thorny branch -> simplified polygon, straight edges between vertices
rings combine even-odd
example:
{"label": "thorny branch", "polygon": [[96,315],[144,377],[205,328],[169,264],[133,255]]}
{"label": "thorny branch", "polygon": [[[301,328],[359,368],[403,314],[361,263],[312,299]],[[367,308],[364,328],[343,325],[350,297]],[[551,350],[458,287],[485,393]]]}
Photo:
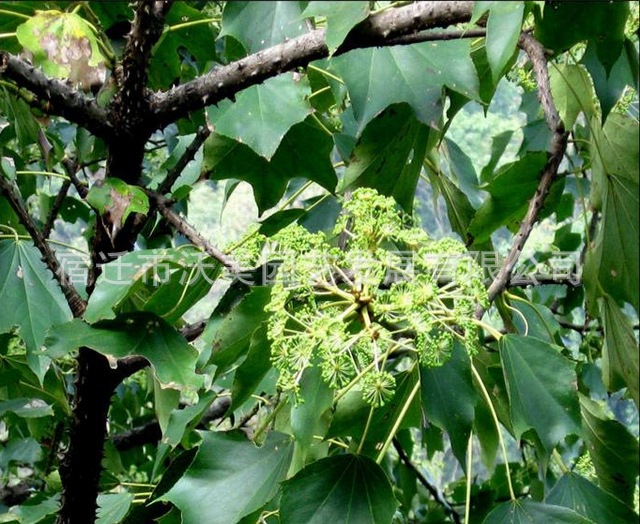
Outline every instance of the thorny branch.
{"label": "thorny branch", "polygon": [[42,255],[43,260],[58,282],[74,317],[80,317],[84,312],[86,308],[86,301],[79,295],[70,278],[62,268],[55,254],[29,214],[17,190],[11,182],[0,175],[0,192],[4,194],[11,206],[18,216],[21,223],[26,228],[34,243]]}
{"label": "thorny branch", "polygon": [[[520,36],[519,45],[528,55],[533,67],[538,86],[538,95],[548,126],[552,133],[551,152],[535,193],[529,203],[527,211],[513,242],[511,249],[497,275],[488,290],[489,301],[493,301],[508,285],[513,271],[525,244],[528,239],[553,182],[556,178],[558,170],[566,149],[568,135],[560,118],[552,98],[544,49],[534,37],[525,33]],[[481,318],[486,310],[479,306],[476,312],[476,317]]]}

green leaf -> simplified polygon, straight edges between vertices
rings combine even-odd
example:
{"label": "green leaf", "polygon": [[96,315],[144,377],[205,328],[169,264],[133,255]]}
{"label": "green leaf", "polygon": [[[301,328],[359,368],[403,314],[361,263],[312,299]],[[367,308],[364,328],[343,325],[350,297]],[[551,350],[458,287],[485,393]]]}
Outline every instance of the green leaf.
{"label": "green leaf", "polygon": [[128,512],[134,497],[129,493],[107,493],[98,495],[97,501],[98,505],[96,524],[119,524]]}
{"label": "green leaf", "polygon": [[40,349],[49,328],[53,325],[68,321],[73,317],[57,282],[41,260],[41,255],[36,248],[22,241],[4,240],[0,242],[0,303],[0,333],[5,333],[17,326],[19,330],[18,334],[27,347],[27,357],[29,365],[36,375],[42,380],[46,369],[46,364],[36,352]]}
{"label": "green leaf", "polygon": [[[196,456],[184,475],[160,500],[170,501],[181,510],[184,524],[227,524],[237,521],[244,516],[261,507],[272,498],[278,487],[278,482],[284,478],[291,459],[291,442],[288,436],[271,432],[262,447],[258,448],[246,438],[243,432],[201,432],[203,439]],[[223,498],[217,503],[212,503],[212,493],[223,494]]]}
{"label": "green leaf", "polygon": [[291,408],[291,424],[292,432],[296,441],[304,450],[308,450],[312,445],[317,437],[323,437],[326,433],[329,426],[331,415],[330,411],[333,403],[333,391],[322,378],[320,369],[317,365],[306,369],[300,382],[300,401]]}
{"label": "green leaf", "polygon": [[517,226],[525,213],[530,199],[535,193],[541,173],[547,161],[547,153],[530,153],[520,160],[501,167],[491,181],[481,188],[490,193],[490,197],[478,208],[475,216],[469,225],[469,234],[473,236],[476,244],[487,241],[492,233],[502,225]]}
{"label": "green leaf", "polygon": [[500,339],[499,347],[510,404],[511,419],[516,438],[520,437],[531,428],[535,430],[547,454],[569,434],[581,435],[579,404],[577,394],[577,379],[573,364],[560,354],[560,348],[533,337],[524,337],[513,335],[505,335]]}
{"label": "green leaf", "polygon": [[262,2],[242,1],[228,2],[224,7],[220,37],[228,35],[232,36],[242,44],[248,53],[253,53],[304,34],[306,30],[300,2],[294,1],[266,1]]}
{"label": "green leaf", "polygon": [[633,43],[626,40],[622,53],[613,66],[609,74],[598,58],[595,45],[590,43],[587,47],[581,61],[587,69],[592,79],[602,112],[602,121],[604,122],[612,109],[618,101],[627,86],[636,86],[636,80],[638,69],[638,53]]}
{"label": "green leaf", "polygon": [[303,17],[321,16],[326,18],[325,41],[331,55],[340,46],[353,27],[366,18],[369,14],[369,1],[351,1],[347,2],[339,1],[311,1],[302,13]]}
{"label": "green leaf", "polygon": [[520,501],[516,500],[507,502],[500,505],[489,514],[483,522],[483,524],[590,524],[596,524],[572,510],[565,507],[546,504],[529,500]]}
{"label": "green leaf", "polygon": [[248,349],[253,333],[267,317],[264,308],[270,300],[271,288],[266,286],[255,286],[231,311],[220,316],[214,314],[210,319],[206,329],[213,334],[213,351],[211,362],[220,367],[219,372],[226,369],[234,363],[242,353]]}
{"label": "green leaf", "polygon": [[14,412],[17,416],[25,418],[35,418],[49,416],[53,415],[54,413],[50,405],[49,405],[39,398],[15,398],[0,402],[0,418],[7,412]]}
{"label": "green leaf", "polygon": [[450,360],[440,367],[420,367],[420,373],[423,410],[427,419],[446,431],[449,436],[454,454],[464,469],[465,466],[468,441],[474,420],[475,407],[479,397],[472,383],[470,361],[466,351],[460,344],[456,343]]}
{"label": "green leaf", "polygon": [[210,178],[217,180],[232,179],[244,180],[252,185],[257,206],[261,214],[276,204],[284,194],[289,180],[295,177],[302,177],[312,180],[333,193],[337,180],[330,156],[333,145],[331,137],[307,120],[293,126],[285,136],[273,157],[268,161],[243,144],[217,134],[210,136],[205,143],[203,169],[205,173],[211,172]]}
{"label": "green leaf", "polygon": [[369,123],[358,142],[351,156],[342,182],[343,188],[372,187],[385,196],[399,195],[398,202],[406,212],[410,213],[413,205],[417,181],[426,151],[429,128],[418,122],[413,115],[413,111],[405,104],[391,106]]}
{"label": "green leaf", "polygon": [[266,324],[263,323],[252,333],[248,352],[245,359],[236,370],[231,394],[232,404],[229,409],[232,411],[240,407],[246,401],[247,401],[272,367],[270,358],[271,356],[271,343],[267,337],[266,328]]}
{"label": "green leaf", "polygon": [[544,47],[559,53],[564,51],[580,41],[587,40],[595,45],[598,58],[608,73],[620,55],[624,39],[624,30],[629,10],[629,2],[594,2],[564,1],[560,2],[545,3],[542,20],[537,19],[535,35]]}
{"label": "green leaf", "polygon": [[449,138],[445,138],[441,146],[447,159],[450,173],[456,185],[467,198],[471,205],[475,208],[479,206],[482,201],[482,196],[480,193],[478,177],[471,158],[461,149],[459,145]]}
{"label": "green leaf", "polygon": [[207,294],[212,284],[220,273],[220,264],[194,247],[176,249],[165,249],[143,250],[128,253],[114,261],[102,266],[102,273],[90,298],[83,318],[91,323],[104,319],[114,318],[117,312],[126,312],[130,310],[146,310],[164,318],[168,322],[173,324],[194,304]]}
{"label": "green leaf", "polygon": [[73,12],[63,12],[55,10],[40,11],[16,29],[16,35],[21,45],[33,55],[32,61],[34,65],[41,68],[45,74],[58,78],[64,78],[75,84],[79,83],[88,88],[93,83],[101,83],[104,72],[100,72],[99,68],[105,60],[100,49],[95,32],[92,26],[81,17]]}
{"label": "green leaf", "polygon": [[593,206],[602,209],[602,219],[595,240],[587,250],[583,278],[590,302],[593,311],[598,297],[608,294],[617,300],[626,300],[639,310],[639,280],[640,266],[637,245],[639,217],[639,149],[638,125],[631,118],[612,113],[601,130],[596,119],[592,119],[593,161],[593,177],[591,198]]}
{"label": "green leaf", "polygon": [[202,383],[201,377],[195,374],[195,365],[197,358],[197,351],[172,327],[163,320],[150,313],[134,313],[127,315],[123,315],[114,320],[106,320],[90,325],[78,319],[68,323],[55,326],[51,329],[45,341],[46,354],[54,358],[59,358],[80,347],[88,347],[95,350],[109,358],[113,365],[117,365],[115,359],[136,355],[145,357],[150,363],[156,376],[164,387],[178,388],[182,385],[199,387]]}
{"label": "green leaf", "polygon": [[516,51],[524,14],[524,3],[519,1],[479,1],[474,3],[474,9],[472,17],[472,23],[478,20],[484,12],[489,11],[489,16],[487,24],[486,51],[489,64],[491,68],[493,80],[496,84],[506,66]]}
{"label": "green leaf", "polygon": [[638,515],[630,508],[613,496],[599,488],[584,478],[574,473],[567,473],[559,480],[546,497],[546,503],[569,508],[595,523],[622,524],[638,521]]}
{"label": "green leaf", "polygon": [[19,144],[23,149],[37,142],[38,132],[40,127],[26,102],[12,95],[3,87],[0,91],[4,100],[0,100],[4,102],[2,105],[3,113],[7,120],[12,123],[12,127]]}
{"label": "green leaf", "polygon": [[325,524],[331,522],[339,522],[345,524],[391,524],[397,503],[388,480],[384,472],[376,463],[364,456],[346,454],[329,457],[312,463],[282,485],[282,497],[280,509],[280,520],[282,524]]}
{"label": "green leaf", "polygon": [[[153,54],[149,67],[150,88],[155,89],[167,89],[183,75],[185,61],[185,51],[191,55],[198,65],[203,65],[217,59],[215,42],[216,32],[211,23],[196,23],[207,20],[207,16],[200,10],[186,2],[175,2],[165,18],[166,28],[153,50]],[[131,12],[130,7],[126,10]]]}
{"label": "green leaf", "polygon": [[638,440],[620,423],[607,417],[601,407],[595,402],[585,397],[580,397],[582,411],[583,429],[585,439],[598,479],[599,486],[603,489],[629,506],[633,506],[633,496],[640,463],[639,459]]}
{"label": "green leaf", "polygon": [[294,125],[303,121],[309,114],[311,109],[306,99],[311,93],[307,81],[297,80],[290,74],[283,74],[270,79],[259,85],[249,87],[237,95],[235,102],[225,100],[207,109],[207,113],[214,124],[216,132],[249,146],[257,153],[268,160],[272,158],[285,134]]}
{"label": "green leaf", "polygon": [[406,102],[412,107],[419,121],[431,127],[438,128],[442,113],[442,89],[445,85],[469,98],[478,99],[478,80],[474,66],[469,55],[471,44],[467,41],[455,41],[422,43],[409,46],[401,46],[353,50],[332,60],[332,66],[342,78],[347,86],[358,125],[357,134],[361,134],[369,122],[391,104]]}
{"label": "green leaf", "polygon": [[611,297],[606,295],[598,300],[599,307],[604,329],[605,338],[602,350],[602,372],[604,384],[609,391],[615,391],[626,386],[637,406],[639,405],[639,393],[638,389],[639,365],[638,343],[631,322]]}
{"label": "green leaf", "polygon": [[554,64],[549,71],[551,92],[560,116],[567,129],[572,129],[579,114],[583,113],[588,120],[596,113],[594,102],[592,82],[583,66],[571,64]]}

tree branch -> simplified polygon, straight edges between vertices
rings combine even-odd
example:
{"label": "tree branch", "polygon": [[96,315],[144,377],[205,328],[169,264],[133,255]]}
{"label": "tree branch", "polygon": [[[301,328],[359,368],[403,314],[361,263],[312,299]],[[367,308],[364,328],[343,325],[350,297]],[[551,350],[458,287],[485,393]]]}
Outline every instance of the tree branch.
{"label": "tree branch", "polygon": [[[258,52],[223,67],[218,68],[194,80],[152,97],[151,106],[155,128],[162,128],[189,113],[233,96],[240,91],[285,71],[306,65],[310,62],[328,56],[330,50],[326,47],[324,30],[318,29],[299,37]],[[419,2],[403,7],[391,9],[370,16],[355,28],[336,52],[334,56],[353,49],[388,45],[392,40],[410,33],[437,27],[443,27],[470,20],[474,2],[460,1],[442,1],[438,2]]]}
{"label": "tree branch", "polygon": [[192,141],[173,167],[169,170],[166,177],[158,187],[156,191],[160,194],[164,195],[170,192],[173,185],[189,163],[194,159],[197,152],[211,133],[211,129],[207,127],[201,127]]}
{"label": "tree branch", "polygon": [[0,190],[6,197],[9,203],[18,216],[21,223],[27,230],[35,245],[42,255],[43,260],[58,282],[74,317],[80,317],[84,312],[86,308],[86,301],[80,297],[70,278],[62,268],[55,254],[41,233],[28,213],[15,187],[4,177],[0,176]]}
{"label": "tree branch", "polygon": [[[546,197],[555,178],[566,149],[568,135],[560,118],[552,98],[544,49],[534,37],[528,34],[522,34],[519,41],[521,47],[528,55],[533,67],[538,86],[538,97],[544,112],[548,127],[552,131],[551,152],[535,193],[529,203],[527,211],[513,242],[511,249],[504,262],[498,274],[488,289],[488,294],[490,302],[507,287],[510,278],[524,246],[535,224]],[[481,306],[476,311],[476,317],[481,318],[485,310]]]}
{"label": "tree branch", "polygon": [[61,116],[73,123],[85,128],[95,135],[102,138],[109,138],[114,131],[107,118],[107,113],[92,100],[88,98],[80,92],[63,82],[49,77],[23,60],[4,51],[0,51],[0,75],[13,81],[20,88],[24,88],[35,94],[42,101],[46,101],[46,112],[51,115]]}
{"label": "tree branch", "polygon": [[240,265],[232,258],[219,250],[209,242],[192,226],[169,207],[169,202],[164,196],[152,191],[146,190],[147,194],[154,203],[159,213],[182,234],[194,244],[220,263],[233,273],[237,273],[241,271]]}
{"label": "tree branch", "polygon": [[401,461],[412,471],[413,471],[419,481],[429,492],[437,503],[439,503],[443,508],[446,514],[450,516],[453,521],[457,524],[461,524],[462,521],[458,513],[449,503],[434,485],[433,486],[422,473],[412,462],[402,447],[397,438],[393,438],[393,445]]}

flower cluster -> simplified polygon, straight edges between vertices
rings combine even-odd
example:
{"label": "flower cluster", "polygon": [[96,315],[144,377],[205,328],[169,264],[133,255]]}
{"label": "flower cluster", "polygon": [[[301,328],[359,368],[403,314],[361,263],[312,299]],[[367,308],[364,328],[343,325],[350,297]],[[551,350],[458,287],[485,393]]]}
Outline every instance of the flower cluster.
{"label": "flower cluster", "polygon": [[[458,340],[472,353],[476,348],[477,328],[473,318],[476,305],[488,303],[482,271],[460,242],[452,239],[432,240],[421,228],[411,227],[397,209],[394,200],[380,195],[372,189],[357,189],[344,205],[344,211],[336,226],[333,238],[320,233],[311,234],[299,225],[288,226],[271,238],[270,257],[280,263],[271,295],[268,335],[272,343],[272,360],[279,373],[279,387],[296,393],[304,369],[318,365],[326,382],[333,388],[359,387],[365,400],[373,406],[381,406],[393,397],[395,385],[391,362],[396,354],[408,355],[426,366],[441,366],[450,356],[454,340]],[[343,249],[336,248],[337,238],[346,235],[347,241]],[[399,251],[412,253],[411,257],[398,257]]]}

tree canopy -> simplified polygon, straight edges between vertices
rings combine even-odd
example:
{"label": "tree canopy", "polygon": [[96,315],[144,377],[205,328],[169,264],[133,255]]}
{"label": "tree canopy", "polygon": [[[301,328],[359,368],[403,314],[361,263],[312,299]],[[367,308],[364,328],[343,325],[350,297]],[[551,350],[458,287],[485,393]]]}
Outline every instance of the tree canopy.
{"label": "tree canopy", "polygon": [[[24,523],[300,524],[317,523],[627,523],[638,519],[638,353],[639,267],[638,4],[629,2],[454,2],[138,1],[8,1],[0,3],[0,521]],[[238,208],[235,239],[211,237],[194,218],[195,207],[214,225],[239,193],[249,194],[259,219],[249,225],[247,207]],[[515,128],[504,128],[505,89],[519,100]]]}

